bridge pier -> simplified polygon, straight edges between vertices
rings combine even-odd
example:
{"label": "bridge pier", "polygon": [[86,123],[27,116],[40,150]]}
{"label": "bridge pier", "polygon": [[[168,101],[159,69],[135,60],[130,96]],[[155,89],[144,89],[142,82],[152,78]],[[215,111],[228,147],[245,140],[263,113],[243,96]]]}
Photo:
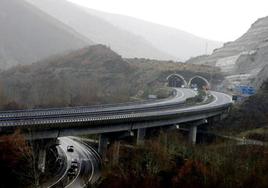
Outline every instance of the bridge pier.
{"label": "bridge pier", "polygon": [[120,141],[114,141],[112,145],[112,164],[114,165],[118,164],[119,160],[120,152]]}
{"label": "bridge pier", "polygon": [[194,145],[196,142],[197,128],[197,126],[195,125],[190,127],[189,136],[189,143]]}
{"label": "bridge pier", "polygon": [[136,141],[137,145],[143,145],[144,144],[144,140],[146,135],[146,129],[145,128],[141,128],[137,130],[137,143]]}
{"label": "bridge pier", "polygon": [[208,120],[206,119],[202,119],[204,120],[200,120],[192,123],[189,131],[189,138],[188,136],[189,143],[194,145],[195,143],[196,145],[196,139],[198,126],[204,124],[208,123]]}
{"label": "bridge pier", "polygon": [[99,137],[98,151],[99,153],[103,158],[104,159],[105,159],[107,151],[108,143],[108,139],[107,135],[104,134],[100,134]]}
{"label": "bridge pier", "polygon": [[46,172],[45,171],[46,156],[47,152],[46,153],[46,148],[42,148],[42,150],[41,148],[38,154],[38,170],[42,173]]}
{"label": "bridge pier", "polygon": [[46,165],[47,150],[52,146],[55,145],[57,145],[57,139],[46,139],[44,140],[36,140],[32,141],[32,148],[34,156],[34,164],[38,174],[40,174],[45,173]]}

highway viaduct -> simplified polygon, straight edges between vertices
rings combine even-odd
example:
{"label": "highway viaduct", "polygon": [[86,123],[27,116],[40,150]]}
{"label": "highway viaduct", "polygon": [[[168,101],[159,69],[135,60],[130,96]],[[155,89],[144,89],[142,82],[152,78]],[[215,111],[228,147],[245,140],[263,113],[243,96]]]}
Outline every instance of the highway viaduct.
{"label": "highway viaduct", "polygon": [[[57,144],[57,138],[62,137],[86,135],[95,134],[99,134],[99,143],[98,150],[101,155],[105,156],[108,143],[117,139],[109,139],[115,136],[120,137],[127,135],[131,135],[135,132],[137,140],[137,144],[143,144],[147,129],[157,127],[162,127],[167,130],[177,129],[180,124],[186,123],[189,127],[189,141],[194,144],[196,140],[197,126],[222,119],[228,112],[232,103],[231,97],[225,94],[211,91],[211,95],[213,96],[213,100],[207,103],[190,106],[186,105],[186,100],[196,96],[196,91],[186,88],[175,89],[172,96],[166,99],[149,101],[144,101],[136,103],[130,103],[85,107],[58,108],[10,111],[0,112],[0,134],[4,134],[13,132],[19,128],[28,140],[33,140],[36,149],[38,164],[38,169],[43,173],[45,166],[46,149],[52,145]],[[167,82],[169,86],[174,86],[179,87],[183,85],[190,88],[194,80],[201,80],[201,82],[196,81],[209,87],[209,82],[204,77],[198,76],[193,77],[188,82],[180,75],[174,74],[167,77]],[[183,83],[180,85],[177,83]]]}

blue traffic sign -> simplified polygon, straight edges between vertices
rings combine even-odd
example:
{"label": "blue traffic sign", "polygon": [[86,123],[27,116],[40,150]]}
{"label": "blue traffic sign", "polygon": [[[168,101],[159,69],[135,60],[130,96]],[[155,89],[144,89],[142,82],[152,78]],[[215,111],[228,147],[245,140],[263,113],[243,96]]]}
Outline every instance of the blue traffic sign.
{"label": "blue traffic sign", "polygon": [[236,86],[237,93],[238,91],[240,94],[247,95],[254,95],[256,93],[256,89],[251,86],[247,86],[239,85],[240,86]]}

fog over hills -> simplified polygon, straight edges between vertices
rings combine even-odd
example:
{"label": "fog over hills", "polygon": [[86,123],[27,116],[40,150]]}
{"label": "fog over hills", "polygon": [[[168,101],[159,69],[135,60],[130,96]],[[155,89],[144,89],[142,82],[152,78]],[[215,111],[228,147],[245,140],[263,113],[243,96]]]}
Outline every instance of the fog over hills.
{"label": "fog over hills", "polygon": [[0,96],[5,97],[0,99],[0,108],[11,103],[15,103],[21,108],[28,108],[70,106],[88,105],[92,104],[105,103],[110,100],[115,102],[120,101],[127,101],[128,93],[130,86],[128,76],[133,71],[130,65],[123,60],[119,55],[102,45],[92,45],[94,46],[87,47],[65,54],[59,55],[34,63],[30,65],[18,66],[13,67],[0,73]]}
{"label": "fog over hills", "polygon": [[[219,72],[215,67],[181,63],[177,63],[170,61],[163,62],[145,59],[124,59],[108,47],[103,45],[92,45],[72,52],[54,56],[29,65],[17,66],[11,68],[0,72],[0,109],[13,109],[36,108],[54,107],[81,106],[97,104],[102,104],[124,102],[135,100],[139,100],[147,97],[150,92],[157,93],[159,97],[163,96],[163,92],[169,96],[168,90],[165,86],[167,76],[175,72],[192,76],[197,74],[208,77],[209,75],[217,80],[221,79]],[[158,93],[157,90],[161,90],[162,87],[162,92]]]}
{"label": "fog over hills", "polygon": [[106,13],[104,12],[91,9],[85,9],[89,12],[99,17],[104,19],[110,23],[126,30],[135,34],[143,37],[150,42],[155,46],[161,50],[169,54],[182,60],[186,60],[192,57],[199,55],[207,54],[211,54],[213,50],[222,46],[221,42],[209,40],[204,38],[198,37],[194,35],[184,31],[170,27],[157,24],[145,21],[131,17],[115,14]]}
{"label": "fog over hills", "polygon": [[56,20],[50,16],[42,12],[30,4],[29,4],[22,0],[1,0],[0,5],[0,23],[1,27],[0,32],[0,69],[4,69],[19,64],[28,64],[49,56],[71,50],[81,48],[92,43],[87,39],[70,28]]}
{"label": "fog over hills", "polygon": [[31,3],[45,12],[56,18],[65,24],[71,27],[78,32],[89,39],[99,44],[104,44],[109,46],[115,51],[124,57],[132,58],[133,57],[139,57],[165,60],[166,59],[176,59],[167,53],[165,53],[158,49],[149,42],[142,37],[134,34],[123,29],[113,25],[106,21],[90,13],[83,8],[72,3],[68,2],[64,0],[26,0]]}
{"label": "fog over hills", "polygon": [[163,60],[171,59],[174,60],[185,60],[191,57],[203,54],[207,52],[210,53],[214,49],[220,47],[223,43],[203,39],[179,30],[147,22],[130,17],[106,13],[78,6],[65,0],[59,0],[55,1],[51,0],[27,0],[49,14],[53,16],[85,36],[97,43],[105,44],[109,46],[124,57],[131,58],[135,57],[148,58]]}

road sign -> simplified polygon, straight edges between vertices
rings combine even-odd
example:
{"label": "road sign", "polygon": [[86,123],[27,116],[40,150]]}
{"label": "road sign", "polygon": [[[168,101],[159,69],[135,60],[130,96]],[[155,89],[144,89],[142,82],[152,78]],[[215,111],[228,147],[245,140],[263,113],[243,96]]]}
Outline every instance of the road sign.
{"label": "road sign", "polygon": [[236,86],[236,88],[237,92],[238,92],[243,95],[250,95],[248,96],[253,95],[256,93],[256,89],[251,86],[250,86],[238,85],[240,86]]}

